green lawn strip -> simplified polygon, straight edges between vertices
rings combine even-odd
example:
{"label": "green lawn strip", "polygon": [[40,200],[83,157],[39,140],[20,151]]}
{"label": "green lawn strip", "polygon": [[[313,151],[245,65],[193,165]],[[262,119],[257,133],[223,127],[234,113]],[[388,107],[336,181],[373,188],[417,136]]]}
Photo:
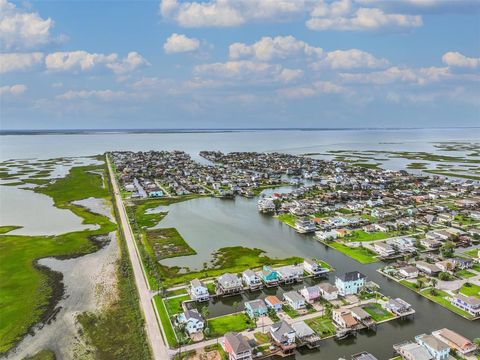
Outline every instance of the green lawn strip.
{"label": "green lawn strip", "polygon": [[480,298],[480,286],[474,284],[468,283],[469,284],[464,284],[459,290],[459,292],[466,296],[472,296],[478,298]]}
{"label": "green lawn strip", "polygon": [[245,330],[249,328],[255,328],[255,322],[251,319],[244,313],[237,313],[234,314],[218,317],[212,319],[208,319],[207,324],[209,331],[209,337],[213,338],[222,336],[226,333],[232,331],[236,332],[240,332]]}
{"label": "green lawn strip", "polygon": [[398,236],[401,234],[397,231],[383,232],[366,232],[363,230],[353,230],[350,235],[346,236],[343,240],[349,242],[364,242],[380,240]]}
{"label": "green lawn strip", "polygon": [[463,278],[468,278],[476,276],[476,274],[465,269],[462,269],[455,272],[455,275],[460,277]]}
{"label": "green lawn strip", "polygon": [[196,251],[189,246],[180,234],[175,228],[162,228],[160,229],[150,230],[146,231],[145,235],[148,242],[154,253],[155,257],[159,260],[167,258],[182,256],[195,255]]}
{"label": "green lawn strip", "polygon": [[421,295],[427,298],[432,301],[436,302],[437,304],[441,305],[449,310],[454,312],[466,318],[471,319],[474,317],[467,312],[451,304],[449,300],[448,299],[449,295],[445,292],[441,290],[436,289],[436,295],[432,295],[431,293],[431,289],[426,289],[419,292]]}
{"label": "green lawn strip", "polygon": [[182,306],[182,302],[190,300],[190,296],[188,295],[184,295],[186,296],[181,296],[177,297],[164,299],[165,306],[170,316],[172,316],[180,313],[183,312]]}
{"label": "green lawn strip", "polygon": [[395,316],[391,313],[382,308],[380,304],[374,303],[370,303],[368,304],[363,306],[362,308],[368,313],[369,313],[374,321],[378,322],[390,319],[394,317]]}
{"label": "green lawn strip", "polygon": [[268,335],[268,334],[260,332],[256,332],[255,331],[254,336],[258,344],[263,344],[268,343],[270,342],[270,338]]}
{"label": "green lawn strip", "polygon": [[333,325],[332,320],[329,316],[323,315],[325,316],[320,316],[315,318],[309,319],[305,321],[308,326],[309,326],[322,338],[333,336],[336,332],[335,326]]}
{"label": "green lawn strip", "polygon": [[300,316],[300,314],[290,306],[288,305],[283,305],[282,308],[283,311],[292,318],[294,318]]}
{"label": "green lawn strip", "polygon": [[321,260],[317,260],[317,262],[321,267],[331,270],[333,270],[333,267],[327,263]]}
{"label": "green lawn strip", "polygon": [[478,254],[480,250],[480,248],[474,248],[476,249],[471,249],[467,251],[466,251],[462,254],[468,255],[466,256],[474,258],[478,257]]}
{"label": "green lawn strip", "polygon": [[286,224],[292,227],[295,227],[295,222],[297,218],[295,215],[291,214],[287,213],[289,214],[281,214],[275,217],[277,218],[277,219]]}
{"label": "green lawn strip", "polygon": [[84,224],[99,225],[99,229],[73,232],[55,236],[32,236],[0,235],[0,261],[2,268],[0,275],[0,343],[0,353],[7,351],[17,341],[25,334],[32,325],[42,320],[45,315],[53,305],[54,296],[61,296],[61,290],[53,274],[50,270],[36,266],[36,260],[47,257],[67,257],[90,253],[98,249],[100,245],[93,242],[92,237],[98,235],[105,235],[116,229],[116,225],[111,222],[107,217],[90,212],[82,207],[70,204],[74,201],[90,197],[109,198],[109,190],[102,187],[101,176],[89,172],[93,169],[105,170],[105,166],[82,166],[72,168],[67,175],[46,186],[35,188],[34,191],[48,195],[52,198],[56,207],[69,210],[82,217]]}
{"label": "green lawn strip", "polygon": [[22,228],[22,226],[0,226],[0,235],[8,233],[14,230]]}
{"label": "green lawn strip", "polygon": [[164,305],[163,300],[158,294],[154,299],[155,305],[160,318],[161,323],[165,334],[164,334],[167,340],[170,347],[174,347],[179,346],[175,334],[175,332],[166,309]]}
{"label": "green lawn strip", "polygon": [[188,293],[187,288],[178,288],[180,289],[173,290],[169,290],[167,294],[168,298],[169,297],[180,295],[183,295]]}
{"label": "green lawn strip", "polygon": [[454,217],[454,221],[459,223],[461,225],[471,225],[478,224],[479,222],[479,221],[474,219],[467,216],[461,215],[457,215]]}
{"label": "green lawn strip", "polygon": [[422,170],[425,172],[433,174],[438,175],[453,177],[468,179],[473,180],[480,180],[480,176],[471,175],[454,173],[446,171],[440,170]]}
{"label": "green lawn strip", "polygon": [[22,360],[55,360],[56,358],[55,353],[49,350],[43,350],[31,356],[27,357],[26,357]]}
{"label": "green lawn strip", "polygon": [[338,242],[335,241],[331,242],[325,243],[326,245],[335,249],[363,264],[367,264],[372,263],[378,261],[377,254],[370,250],[364,247],[356,247],[352,248]]}

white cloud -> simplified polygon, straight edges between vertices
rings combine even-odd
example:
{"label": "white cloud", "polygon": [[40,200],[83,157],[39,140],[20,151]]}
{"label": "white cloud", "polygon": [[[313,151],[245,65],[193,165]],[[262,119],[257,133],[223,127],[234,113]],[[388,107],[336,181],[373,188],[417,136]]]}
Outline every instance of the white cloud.
{"label": "white cloud", "polygon": [[57,99],[64,100],[86,99],[95,98],[106,101],[112,100],[121,99],[126,97],[126,93],[123,91],[115,91],[108,89],[104,90],[80,90],[78,91],[70,90],[60,95],[56,96]]}
{"label": "white cloud", "polygon": [[412,83],[416,83],[420,85],[424,85],[428,83],[445,79],[451,78],[451,74],[449,71],[448,67],[434,67],[414,69],[408,68],[400,68],[394,66],[385,70],[368,73],[341,73],[340,76],[345,82],[352,83],[357,83],[381,85],[398,82]]}
{"label": "white cloud", "polygon": [[317,6],[311,12],[311,19],[307,20],[306,25],[310,30],[328,30],[355,31],[376,30],[394,28],[411,28],[418,27],[423,25],[422,17],[418,15],[414,15],[393,13],[385,13],[382,9],[376,8],[368,8],[362,7],[356,8],[350,0],[340,0],[330,3],[320,0]]}
{"label": "white cloud", "polygon": [[194,51],[198,49],[200,45],[200,40],[193,38],[189,38],[185,35],[181,34],[173,33],[166,41],[163,46],[165,53],[170,54],[177,53],[190,52]]}
{"label": "white cloud", "polygon": [[20,95],[24,93],[27,89],[27,86],[26,86],[22,84],[15,84],[17,85],[8,86],[8,85],[0,87],[0,95],[5,95],[9,94],[10,95]]}
{"label": "white cloud", "polygon": [[316,81],[310,85],[281,89],[276,92],[281,96],[288,98],[300,98],[311,97],[320,94],[343,94],[348,93],[347,89],[330,81]]}
{"label": "white cloud", "polygon": [[303,70],[297,69],[291,69],[285,68],[280,71],[277,78],[284,82],[290,82],[300,78],[303,77],[304,73]]}
{"label": "white cloud", "polygon": [[223,0],[191,1],[180,2],[176,0],[163,0],[160,4],[160,12],[163,17],[172,19],[177,22],[180,26],[189,27],[228,27],[241,25],[250,21],[271,20],[277,21],[294,14],[298,14],[303,12],[308,1],[302,0]]}
{"label": "white cloud", "polygon": [[105,54],[90,53],[81,50],[80,51],[64,52],[58,52],[47,55],[45,59],[46,69],[52,71],[86,71],[91,70],[100,66],[104,66],[110,69],[117,74],[123,74],[132,71],[141,66],[150,65],[142,56],[135,52],[130,52],[125,59],[117,60],[119,56],[115,53]]}
{"label": "white cloud", "polygon": [[129,52],[126,58],[122,59],[120,62],[116,62],[108,64],[107,63],[107,67],[111,69],[114,73],[118,74],[122,74],[133,71],[138,68],[144,66],[149,66],[150,64],[146,59],[136,52]]}
{"label": "white cloud", "polygon": [[443,55],[442,60],[446,65],[453,67],[459,67],[476,68],[480,66],[480,58],[474,58],[468,57],[458,52],[448,52]]}
{"label": "white cloud", "polygon": [[43,53],[39,52],[32,53],[8,53],[0,54],[0,73],[5,73],[15,71],[23,70],[27,70],[41,63],[44,57]]}
{"label": "white cloud", "polygon": [[50,18],[46,19],[41,18],[39,14],[34,12],[27,12],[17,8],[15,4],[11,3],[6,0],[0,0],[0,42],[5,49],[29,49],[47,44],[51,41],[50,35],[50,31],[53,26],[53,22]]}
{"label": "white cloud", "polygon": [[313,68],[318,69],[323,66],[328,66],[334,69],[344,69],[367,68],[380,68],[388,66],[389,62],[385,59],[380,59],[367,52],[356,49],[352,49],[348,50],[337,50],[327,53],[325,57],[316,63],[313,64]]}
{"label": "white cloud", "polygon": [[251,45],[247,45],[243,43],[234,43],[229,46],[229,55],[231,59],[247,58],[254,58],[263,61],[268,61],[277,58],[284,59],[289,57],[301,55],[312,56],[321,56],[323,51],[321,48],[311,46],[303,41],[298,40],[292,36],[279,36],[275,37],[263,37],[258,41]]}

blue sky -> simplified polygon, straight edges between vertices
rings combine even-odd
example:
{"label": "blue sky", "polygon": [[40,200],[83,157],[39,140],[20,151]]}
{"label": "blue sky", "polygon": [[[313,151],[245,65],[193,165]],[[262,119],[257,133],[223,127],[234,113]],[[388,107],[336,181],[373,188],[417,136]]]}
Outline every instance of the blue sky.
{"label": "blue sky", "polygon": [[323,127],[383,127],[480,126],[480,0],[266,0],[56,1],[27,2],[0,0],[0,63],[1,129],[155,128]]}

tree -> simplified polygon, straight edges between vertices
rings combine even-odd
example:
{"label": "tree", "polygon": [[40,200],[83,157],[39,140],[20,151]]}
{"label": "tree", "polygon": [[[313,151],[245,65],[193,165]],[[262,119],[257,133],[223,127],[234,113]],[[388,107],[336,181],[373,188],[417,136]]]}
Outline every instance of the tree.
{"label": "tree", "polygon": [[454,245],[452,242],[448,241],[440,248],[441,253],[444,258],[449,258],[453,257],[454,253]]}
{"label": "tree", "polygon": [[416,284],[415,286],[419,289],[421,289],[423,286],[423,281],[421,279],[417,279]]}
{"label": "tree", "polygon": [[435,289],[438,282],[437,279],[433,278],[431,280],[432,287]]}
{"label": "tree", "polygon": [[474,344],[478,347],[480,347],[480,338],[475,338],[473,341]]}

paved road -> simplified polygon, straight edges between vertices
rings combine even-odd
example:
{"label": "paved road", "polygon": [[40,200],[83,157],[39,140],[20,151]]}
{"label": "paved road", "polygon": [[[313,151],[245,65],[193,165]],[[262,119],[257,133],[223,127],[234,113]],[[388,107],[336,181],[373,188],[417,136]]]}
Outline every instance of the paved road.
{"label": "paved road", "polygon": [[139,296],[141,308],[144,314],[145,321],[145,325],[154,360],[164,360],[169,359],[169,352],[164,342],[160,328],[158,323],[156,317],[151,299],[151,295],[145,278],[136,246],[133,233],[130,227],[126,212],[120,193],[117,182],[112,170],[108,156],[107,157],[107,162],[109,173],[115,196],[115,202],[119,215],[133,270],[135,280]]}

